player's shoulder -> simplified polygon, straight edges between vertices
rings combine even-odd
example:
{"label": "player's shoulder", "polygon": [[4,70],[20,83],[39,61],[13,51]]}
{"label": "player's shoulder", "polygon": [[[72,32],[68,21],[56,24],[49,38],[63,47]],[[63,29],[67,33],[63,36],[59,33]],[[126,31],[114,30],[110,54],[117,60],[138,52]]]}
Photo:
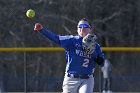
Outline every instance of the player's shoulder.
{"label": "player's shoulder", "polygon": [[100,44],[96,42],[96,47],[100,47]]}
{"label": "player's shoulder", "polygon": [[77,39],[82,38],[78,35],[73,36],[74,39]]}
{"label": "player's shoulder", "polygon": [[63,36],[59,36],[60,41],[61,40],[70,39],[77,39],[81,38],[77,35],[78,36],[70,35],[67,35]]}

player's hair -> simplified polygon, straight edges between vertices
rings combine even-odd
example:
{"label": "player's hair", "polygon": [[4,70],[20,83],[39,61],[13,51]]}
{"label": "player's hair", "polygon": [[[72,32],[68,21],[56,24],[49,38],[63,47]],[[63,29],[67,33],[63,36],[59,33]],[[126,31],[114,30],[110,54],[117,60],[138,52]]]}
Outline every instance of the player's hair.
{"label": "player's hair", "polygon": [[80,19],[80,21],[87,21],[89,20],[85,18],[81,18],[83,19]]}
{"label": "player's hair", "polygon": [[90,26],[91,26],[91,25],[90,21],[86,18],[83,18],[78,21],[87,21]]}

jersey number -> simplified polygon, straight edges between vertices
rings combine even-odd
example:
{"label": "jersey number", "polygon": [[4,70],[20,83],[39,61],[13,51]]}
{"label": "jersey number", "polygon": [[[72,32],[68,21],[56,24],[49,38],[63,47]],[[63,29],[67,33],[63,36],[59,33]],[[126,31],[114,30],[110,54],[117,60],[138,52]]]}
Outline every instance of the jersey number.
{"label": "jersey number", "polygon": [[89,59],[84,59],[84,62],[82,66],[84,67],[88,67],[89,61]]}

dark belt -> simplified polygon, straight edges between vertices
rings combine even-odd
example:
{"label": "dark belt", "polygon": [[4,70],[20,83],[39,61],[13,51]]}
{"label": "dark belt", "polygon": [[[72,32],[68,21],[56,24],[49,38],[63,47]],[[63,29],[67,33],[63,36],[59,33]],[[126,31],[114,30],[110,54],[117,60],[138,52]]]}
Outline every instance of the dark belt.
{"label": "dark belt", "polygon": [[77,78],[84,79],[88,79],[89,77],[89,75],[83,75],[71,74],[66,75],[71,78]]}

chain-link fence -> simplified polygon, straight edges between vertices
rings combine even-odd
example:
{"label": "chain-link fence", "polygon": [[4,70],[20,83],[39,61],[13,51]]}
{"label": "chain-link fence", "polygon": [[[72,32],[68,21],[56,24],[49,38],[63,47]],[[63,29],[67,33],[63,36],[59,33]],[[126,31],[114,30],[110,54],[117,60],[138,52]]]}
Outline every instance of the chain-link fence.
{"label": "chain-link fence", "polygon": [[[0,65],[1,72],[0,73],[0,82],[1,90],[5,91],[16,92],[35,92],[39,91],[46,92],[58,92],[62,91],[62,84],[64,75],[65,67],[65,57],[64,52],[10,52],[1,52]],[[140,83],[139,67],[140,67],[139,64],[136,65],[137,62],[133,59],[139,58],[139,52],[111,52],[110,55],[111,55],[112,71],[112,90],[116,92],[136,92],[140,91],[139,87]],[[100,67],[96,65],[96,69],[94,74],[95,80],[95,86],[94,91],[100,91],[102,83],[102,75],[100,71]],[[124,60],[125,58],[130,60],[128,61],[123,62],[120,60]],[[132,58],[131,55],[138,55],[134,58]],[[123,58],[122,58],[122,54],[127,56]],[[57,56],[61,54],[61,57]],[[117,60],[117,61],[114,60],[118,59]],[[47,56],[50,55],[52,56]]]}

